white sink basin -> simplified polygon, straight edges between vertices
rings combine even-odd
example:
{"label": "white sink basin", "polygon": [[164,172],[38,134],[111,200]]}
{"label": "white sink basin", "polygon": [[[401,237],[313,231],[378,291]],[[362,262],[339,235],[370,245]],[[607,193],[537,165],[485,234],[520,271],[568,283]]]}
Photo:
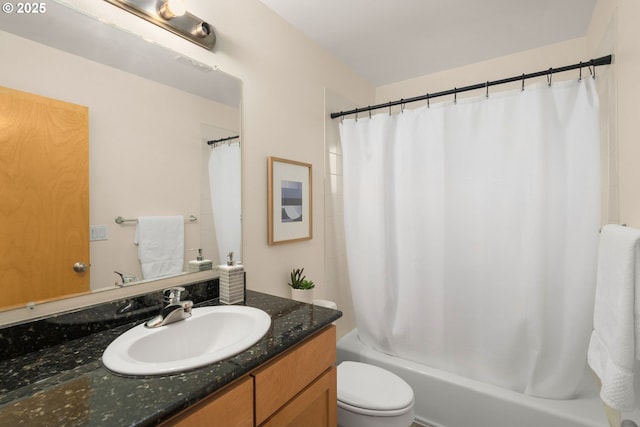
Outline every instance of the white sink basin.
{"label": "white sink basin", "polygon": [[242,352],[257,342],[265,335],[271,324],[271,317],[260,309],[244,306],[212,306],[192,309],[192,316],[182,321],[155,328],[148,328],[141,324],[129,330],[114,340],[103,353],[102,361],[109,370],[126,375],[160,375],[181,372],[214,363]]}

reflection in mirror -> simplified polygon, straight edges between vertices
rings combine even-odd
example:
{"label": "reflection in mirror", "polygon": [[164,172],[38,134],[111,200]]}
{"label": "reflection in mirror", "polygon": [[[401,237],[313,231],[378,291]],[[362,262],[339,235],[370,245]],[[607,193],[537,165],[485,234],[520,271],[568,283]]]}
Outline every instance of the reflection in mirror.
{"label": "reflection in mirror", "polygon": [[[210,183],[209,170],[218,146],[213,148],[206,141],[240,134],[240,81],[208,66],[54,2],[47,2],[47,14],[35,15],[0,14],[0,55],[5,58],[0,75],[0,86],[86,107],[88,111],[89,216],[87,221],[80,217],[67,217],[66,222],[84,224],[91,232],[89,268],[85,274],[90,276],[90,291],[117,289],[124,281],[126,286],[143,277],[135,243],[136,219],[142,216],[195,216],[197,220],[184,222],[184,272],[189,272],[189,260],[196,260],[198,248],[215,265],[225,262],[227,253],[234,252],[236,260],[241,258],[240,213],[240,142],[224,146],[237,148],[234,171],[224,170],[222,188],[238,198],[221,205],[221,211],[211,204],[220,193]],[[48,283],[33,283],[29,271],[41,268],[50,255],[37,246],[26,249],[27,253],[17,255],[15,245],[7,246],[0,237],[0,253],[23,261],[25,271],[15,270],[16,261],[9,265],[0,259],[0,289],[10,286],[15,288],[48,287],[56,278],[49,276]],[[0,233],[17,225],[5,222],[5,215],[0,215]],[[44,299],[37,296],[13,303],[17,307]],[[60,211],[66,209],[63,203],[54,200],[49,204]],[[62,291],[48,299],[67,297],[71,291]],[[135,220],[119,224],[114,221],[117,217]],[[0,114],[0,142],[5,138]],[[52,157],[46,167],[55,167],[57,163]],[[72,270],[74,262],[64,268]]]}
{"label": "reflection in mirror", "polygon": [[[241,242],[241,180],[236,178],[240,176],[241,166],[240,134],[216,127],[203,125],[203,132],[210,136],[206,145],[207,153],[203,155],[203,181],[201,186],[203,193],[203,218],[214,220],[210,226],[215,239],[210,239],[203,244],[204,253],[216,254],[220,264],[224,264],[228,257],[239,262],[242,260]],[[205,208],[211,208],[210,212],[206,212]]]}

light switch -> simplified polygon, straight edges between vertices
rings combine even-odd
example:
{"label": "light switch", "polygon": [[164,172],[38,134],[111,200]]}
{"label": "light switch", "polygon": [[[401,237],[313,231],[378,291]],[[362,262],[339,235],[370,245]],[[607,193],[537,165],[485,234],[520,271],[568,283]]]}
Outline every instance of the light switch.
{"label": "light switch", "polygon": [[90,228],[90,241],[96,241],[107,240],[108,238],[107,226],[108,225],[105,224],[101,225],[91,225]]}

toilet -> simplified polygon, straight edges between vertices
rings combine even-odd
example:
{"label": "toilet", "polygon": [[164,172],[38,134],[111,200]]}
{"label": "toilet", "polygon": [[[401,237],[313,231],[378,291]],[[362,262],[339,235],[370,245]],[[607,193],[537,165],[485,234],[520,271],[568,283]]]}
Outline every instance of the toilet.
{"label": "toilet", "polygon": [[[342,361],[337,368],[338,427],[410,427],[414,420],[414,395],[413,390],[403,379],[389,371],[373,365],[352,361]],[[315,305],[333,308],[338,308],[334,302],[323,300],[313,300]]]}
{"label": "toilet", "polygon": [[337,365],[338,427],[410,427],[414,420],[414,396],[412,388],[398,376],[386,370],[376,366],[359,362],[345,361]]}

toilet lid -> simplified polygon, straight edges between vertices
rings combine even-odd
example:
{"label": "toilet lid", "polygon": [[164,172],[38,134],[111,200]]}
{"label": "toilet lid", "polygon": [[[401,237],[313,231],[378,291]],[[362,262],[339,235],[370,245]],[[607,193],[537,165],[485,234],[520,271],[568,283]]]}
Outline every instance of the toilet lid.
{"label": "toilet lid", "polygon": [[412,404],[414,397],[412,388],[398,376],[382,368],[364,363],[346,361],[337,366],[337,387],[338,401],[354,407],[379,411],[388,411],[406,408]]}

